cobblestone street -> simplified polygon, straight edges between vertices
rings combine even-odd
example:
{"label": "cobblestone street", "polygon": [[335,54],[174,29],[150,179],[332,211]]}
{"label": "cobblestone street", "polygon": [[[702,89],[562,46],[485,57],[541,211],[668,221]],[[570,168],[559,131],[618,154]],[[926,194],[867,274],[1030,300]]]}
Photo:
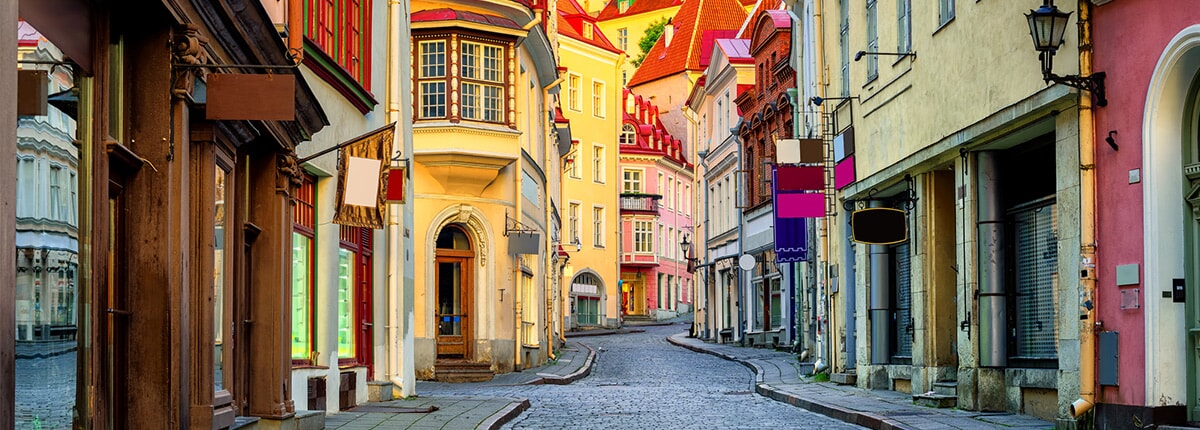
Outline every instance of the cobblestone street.
{"label": "cobblestone street", "polygon": [[490,383],[469,384],[419,383],[417,392],[421,396],[469,395],[529,398],[530,408],[502,427],[508,429],[551,428],[581,429],[610,428],[693,429],[714,428],[729,429],[796,428],[851,429],[862,428],[752,393],[753,373],[738,363],[672,345],[665,340],[667,336],[688,330],[684,323],[664,326],[646,326],[643,332],[583,338],[581,342],[596,350],[598,355],[590,376],[568,385],[505,385],[502,377]]}
{"label": "cobblestone street", "polygon": [[57,429],[70,428],[75,397],[76,352],[73,348],[74,342],[19,342],[17,349],[15,387],[15,429]]}

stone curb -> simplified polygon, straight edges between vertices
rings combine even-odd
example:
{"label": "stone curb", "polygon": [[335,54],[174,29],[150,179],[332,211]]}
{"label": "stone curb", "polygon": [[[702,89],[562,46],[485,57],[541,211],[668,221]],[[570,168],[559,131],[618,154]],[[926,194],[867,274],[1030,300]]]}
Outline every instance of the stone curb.
{"label": "stone curb", "polygon": [[540,381],[536,380],[528,384],[541,384],[564,385],[572,383],[589,375],[596,356],[595,350],[589,346],[582,343],[575,343],[585,348],[589,351],[584,363],[580,368],[569,374],[561,376],[543,376]]}
{"label": "stone curb", "polygon": [[639,329],[623,329],[604,329],[592,330],[573,332],[569,332],[564,335],[564,337],[569,338],[582,337],[603,336],[632,333],[640,333],[646,331]]}
{"label": "stone curb", "polygon": [[490,416],[479,424],[476,428],[478,429],[495,430],[500,428],[505,424],[518,416],[530,407],[530,403],[528,399],[512,399],[517,401],[510,404],[496,413]]}
{"label": "stone curb", "polygon": [[675,340],[673,335],[666,337],[669,343],[694,351],[709,354],[727,360],[737,362],[752,370],[755,374],[755,387],[757,393],[766,397],[849,423],[879,430],[907,430],[911,428],[891,420],[871,414],[844,408],[832,404],[814,401],[796,396],[782,391],[763,383],[763,371],[757,365],[752,362],[704,348],[683,343]]}

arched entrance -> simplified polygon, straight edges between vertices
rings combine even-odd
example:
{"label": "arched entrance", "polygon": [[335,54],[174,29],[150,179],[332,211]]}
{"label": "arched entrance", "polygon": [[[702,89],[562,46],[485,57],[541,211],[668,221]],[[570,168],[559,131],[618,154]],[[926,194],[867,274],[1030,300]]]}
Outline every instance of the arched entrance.
{"label": "arched entrance", "polygon": [[472,323],[473,271],[474,251],[469,237],[461,225],[451,224],[444,227],[437,237],[435,265],[436,286],[435,309],[437,357],[470,357],[470,346],[473,340],[471,327]]}
{"label": "arched entrance", "polygon": [[[1200,353],[1196,349],[1200,344],[1200,210],[1200,89],[1200,25],[1194,25],[1182,31],[1167,45],[1156,66],[1149,85],[1143,119],[1143,194],[1145,285],[1173,289],[1181,280],[1186,293],[1177,300],[1173,297],[1153,301],[1148,294],[1144,303],[1145,333],[1145,357],[1185,357],[1185,363],[1148,367],[1145,397],[1153,404],[1163,405],[1187,403],[1188,421],[1200,419]],[[1186,378],[1177,377],[1186,370]]]}
{"label": "arched entrance", "polygon": [[572,280],[570,285],[571,309],[571,315],[576,327],[599,326],[604,323],[604,310],[603,295],[604,289],[602,280],[595,274],[590,272],[578,273]]}

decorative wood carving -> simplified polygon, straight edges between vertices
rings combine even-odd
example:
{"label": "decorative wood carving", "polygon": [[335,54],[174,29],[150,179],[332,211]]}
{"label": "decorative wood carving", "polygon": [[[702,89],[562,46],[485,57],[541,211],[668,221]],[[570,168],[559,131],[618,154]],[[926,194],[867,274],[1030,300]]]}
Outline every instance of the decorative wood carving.
{"label": "decorative wood carving", "polygon": [[276,178],[276,191],[281,194],[288,196],[294,196],[296,192],[303,183],[303,172],[298,163],[295,153],[291,152],[281,152],[277,154],[276,159],[278,168]]}
{"label": "decorative wood carving", "polygon": [[[197,66],[210,64],[207,48],[209,42],[207,38],[202,35],[198,27],[192,24],[187,24],[176,29],[172,37],[172,63],[193,66]],[[173,97],[178,98],[190,97],[194,89],[195,79],[206,79],[208,71],[206,67],[172,66],[173,92]]]}

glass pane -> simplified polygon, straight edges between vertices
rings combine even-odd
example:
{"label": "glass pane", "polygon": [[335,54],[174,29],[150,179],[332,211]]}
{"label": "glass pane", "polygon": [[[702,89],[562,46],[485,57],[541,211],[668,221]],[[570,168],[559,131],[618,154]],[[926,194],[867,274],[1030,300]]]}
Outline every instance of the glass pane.
{"label": "glass pane", "polygon": [[214,383],[216,391],[223,389],[223,340],[224,300],[226,284],[225,257],[225,197],[226,173],[221,167],[215,167],[214,198],[215,202],[214,243],[214,351]]}
{"label": "glass pane", "polygon": [[[16,259],[15,298],[15,428],[71,428],[77,395],[76,373],[77,355],[78,339],[78,324],[88,316],[80,315],[77,292],[79,261],[79,239],[76,195],[80,153],[73,142],[76,137],[75,105],[55,101],[46,106],[46,115],[19,116],[17,120],[15,233]],[[52,63],[62,61],[60,50],[28,23],[18,22],[18,67],[27,73],[33,70],[45,77],[46,92],[60,99],[77,99],[71,67],[52,67]]]}
{"label": "glass pane", "polygon": [[338,338],[338,357],[343,358],[352,358],[354,354],[354,310],[353,301],[354,267],[355,253],[341,248],[339,252],[338,275],[338,324],[337,328]]}
{"label": "glass pane", "polygon": [[439,263],[438,284],[438,295],[439,335],[461,335],[462,311],[460,298],[461,286],[461,262],[452,262],[450,263]]}
{"label": "glass pane", "polygon": [[291,358],[296,359],[305,359],[309,358],[311,328],[310,327],[309,292],[311,283],[310,262],[311,252],[311,239],[303,234],[293,233],[293,265],[292,272],[293,276],[292,289],[292,327]]}
{"label": "glass pane", "polygon": [[1016,307],[1016,358],[1049,359],[1057,358],[1057,338],[1055,320],[1056,301],[1057,239],[1054,227],[1056,223],[1056,205],[1047,205],[1014,214],[1015,233]]}

